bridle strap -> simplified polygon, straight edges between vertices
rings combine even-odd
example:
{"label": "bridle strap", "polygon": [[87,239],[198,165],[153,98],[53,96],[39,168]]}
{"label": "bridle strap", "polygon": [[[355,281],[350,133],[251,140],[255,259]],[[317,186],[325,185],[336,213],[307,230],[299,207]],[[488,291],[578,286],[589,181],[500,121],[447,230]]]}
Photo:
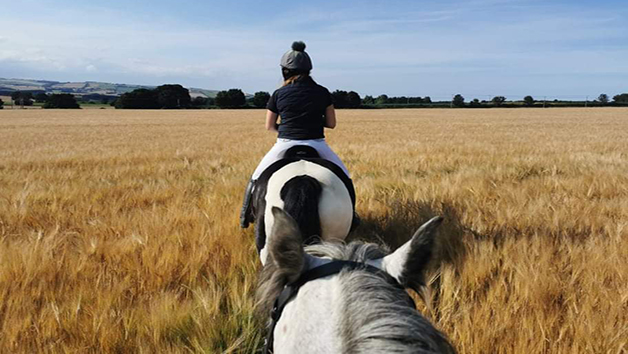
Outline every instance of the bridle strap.
{"label": "bridle strap", "polygon": [[[339,273],[343,270],[362,270],[383,277],[389,283],[401,289],[405,292],[405,288],[393,277],[385,271],[365,263],[341,260],[335,260],[325,264],[311,269],[305,272],[295,281],[286,285],[275,301],[271,313],[271,322],[268,329],[268,332],[262,353],[272,353],[275,328],[287,303],[296,296],[300,288],[307,282]],[[414,309],[416,306],[412,298],[406,293],[410,304]]]}

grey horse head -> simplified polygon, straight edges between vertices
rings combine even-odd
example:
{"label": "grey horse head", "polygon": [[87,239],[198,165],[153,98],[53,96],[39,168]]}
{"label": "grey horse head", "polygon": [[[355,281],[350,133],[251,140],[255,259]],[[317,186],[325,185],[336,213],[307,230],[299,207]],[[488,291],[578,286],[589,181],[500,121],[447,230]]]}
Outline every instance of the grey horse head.
{"label": "grey horse head", "polygon": [[[274,330],[274,353],[322,353],[455,353],[445,335],[438,330],[410,304],[404,289],[371,272],[356,270],[344,270],[339,273],[312,281],[302,286],[296,297],[287,304]],[[443,220],[437,216],[421,226],[408,242],[389,255],[386,249],[371,243],[352,242],[348,244],[329,242],[303,247],[298,225],[289,215],[279,208],[272,208],[275,221],[269,243],[269,261],[262,271],[258,293],[260,308],[267,316],[272,303],[286,285],[296,280],[304,271],[335,260],[343,260],[365,263],[383,270],[397,280],[402,286],[416,289],[423,284],[423,274],[431,256],[437,227]]]}

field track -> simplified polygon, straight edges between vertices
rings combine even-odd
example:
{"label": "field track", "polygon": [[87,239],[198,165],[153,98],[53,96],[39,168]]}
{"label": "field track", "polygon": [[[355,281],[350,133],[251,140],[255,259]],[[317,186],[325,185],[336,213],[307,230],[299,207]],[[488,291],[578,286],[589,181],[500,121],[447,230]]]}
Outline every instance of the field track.
{"label": "field track", "polygon": [[[262,319],[254,313],[255,280],[259,266],[251,230],[240,231],[238,215],[244,185],[260,159],[273,143],[273,135],[263,131],[263,110],[144,111],[96,110],[0,110],[0,352],[208,352],[252,352],[262,344]],[[430,288],[418,302],[419,309],[449,336],[460,353],[626,353],[628,349],[628,109],[612,108],[571,109],[338,110],[338,128],[327,133],[329,143],[353,173],[362,225],[351,237],[398,246],[430,216],[444,215],[438,262],[434,262]]]}

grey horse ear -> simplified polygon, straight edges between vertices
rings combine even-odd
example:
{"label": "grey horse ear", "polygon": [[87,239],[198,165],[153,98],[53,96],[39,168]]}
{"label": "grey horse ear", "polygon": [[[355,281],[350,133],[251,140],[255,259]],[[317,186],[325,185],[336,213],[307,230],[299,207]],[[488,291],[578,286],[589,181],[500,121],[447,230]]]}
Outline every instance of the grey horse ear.
{"label": "grey horse ear", "polygon": [[300,276],[305,264],[305,258],[301,233],[295,220],[283,210],[277,207],[272,207],[272,212],[274,221],[270,237],[268,243],[270,259],[283,274],[287,278],[287,282],[295,281]]}
{"label": "grey horse ear", "polygon": [[410,240],[391,254],[383,258],[380,267],[398,280],[401,285],[418,290],[420,286],[424,285],[424,275],[425,269],[431,259],[437,227],[443,222],[443,217],[434,217],[424,224],[418,229]]}

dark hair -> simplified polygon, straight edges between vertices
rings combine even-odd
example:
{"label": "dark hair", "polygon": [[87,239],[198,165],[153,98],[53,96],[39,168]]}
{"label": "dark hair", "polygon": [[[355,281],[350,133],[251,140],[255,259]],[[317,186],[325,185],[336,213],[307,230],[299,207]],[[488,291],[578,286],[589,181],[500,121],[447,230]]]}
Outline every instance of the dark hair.
{"label": "dark hair", "polygon": [[313,80],[310,76],[310,71],[297,70],[293,69],[282,68],[282,75],[284,79],[283,87],[292,83],[304,80]]}
{"label": "dark hair", "polygon": [[286,80],[294,76],[301,75],[305,75],[309,76],[310,72],[309,70],[287,69],[289,68],[282,67],[282,73],[284,80]]}

